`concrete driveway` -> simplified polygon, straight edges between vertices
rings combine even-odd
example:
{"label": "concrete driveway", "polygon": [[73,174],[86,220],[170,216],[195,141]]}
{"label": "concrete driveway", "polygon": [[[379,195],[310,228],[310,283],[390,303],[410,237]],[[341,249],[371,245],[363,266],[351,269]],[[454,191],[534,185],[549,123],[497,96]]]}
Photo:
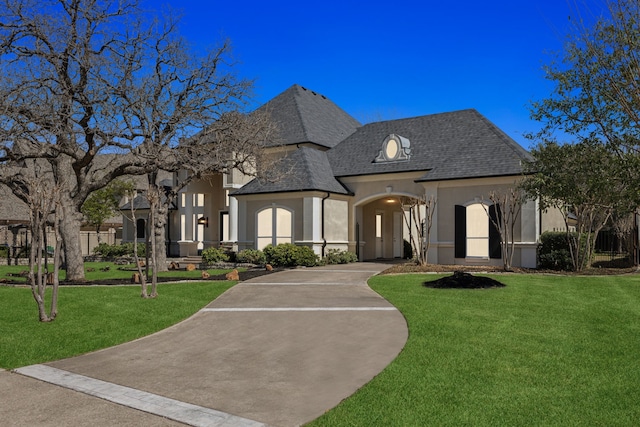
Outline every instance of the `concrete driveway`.
{"label": "concrete driveway", "polygon": [[[407,330],[404,318],[397,310],[366,285],[367,279],[388,267],[382,264],[359,263],[346,265],[291,270],[267,275],[239,283],[188,320],[155,334],[132,342],[78,357],[17,369],[18,373],[59,385],[44,384],[12,373],[0,372],[0,383],[30,383],[26,387],[45,388],[48,395],[61,396],[59,412],[75,411],[82,400],[82,408],[102,406],[102,412],[90,412],[80,417],[82,422],[38,419],[32,416],[36,409],[23,405],[17,409],[28,422],[14,425],[174,425],[178,423],[207,426],[296,426],[311,421],[336,405],[374,377],[396,357],[406,342]],[[0,412],[0,419],[7,420],[4,407]]]}

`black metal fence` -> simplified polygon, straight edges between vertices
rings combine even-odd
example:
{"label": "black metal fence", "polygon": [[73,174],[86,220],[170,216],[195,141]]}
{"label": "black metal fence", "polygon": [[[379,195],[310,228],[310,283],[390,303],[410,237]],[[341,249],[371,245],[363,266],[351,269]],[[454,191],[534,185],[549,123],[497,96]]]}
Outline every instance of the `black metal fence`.
{"label": "black metal fence", "polygon": [[596,241],[594,259],[594,264],[599,263],[610,263],[614,262],[620,264],[638,265],[639,258],[638,243],[637,239],[638,233],[637,229],[624,233],[618,233],[611,229],[603,229],[598,234]]}

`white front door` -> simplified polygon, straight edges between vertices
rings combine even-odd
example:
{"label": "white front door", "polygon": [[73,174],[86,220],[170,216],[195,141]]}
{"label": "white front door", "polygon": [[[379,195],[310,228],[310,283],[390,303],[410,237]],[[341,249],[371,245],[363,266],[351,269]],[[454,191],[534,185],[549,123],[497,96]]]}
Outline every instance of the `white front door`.
{"label": "white front door", "polygon": [[403,254],[403,247],[402,224],[402,212],[393,212],[393,254],[394,258],[402,258]]}

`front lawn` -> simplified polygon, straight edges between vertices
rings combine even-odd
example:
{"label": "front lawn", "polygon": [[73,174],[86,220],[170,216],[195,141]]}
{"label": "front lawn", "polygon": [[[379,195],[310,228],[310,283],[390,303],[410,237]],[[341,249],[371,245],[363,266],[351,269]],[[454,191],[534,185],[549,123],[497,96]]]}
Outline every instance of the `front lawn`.
{"label": "front lawn", "polygon": [[[122,266],[109,262],[84,262],[86,281],[107,280],[113,279],[122,280],[130,280],[134,272],[136,272],[135,264]],[[0,279],[3,278],[22,283],[26,283],[26,278],[22,277],[16,277],[19,273],[30,270],[28,265],[15,265],[7,266],[0,266]],[[201,270],[187,271],[183,269],[157,273],[159,278],[172,278],[195,279],[200,279],[202,274]],[[211,276],[215,276],[228,273],[231,269],[210,269],[206,270]],[[62,269],[59,276],[62,281],[66,279],[66,272]],[[54,270],[51,264],[50,271]]]}
{"label": "front lawn", "polygon": [[426,280],[435,280],[442,275],[400,275],[396,276],[376,276],[370,280],[371,287],[395,305],[406,317],[409,329],[409,339],[401,354],[381,374],[337,407],[310,424],[314,426],[460,426],[532,425],[545,426],[588,425],[636,426],[640,416],[640,276],[583,277],[531,275],[493,275],[508,286],[499,289],[477,290],[431,289],[420,286]]}
{"label": "front lawn", "polygon": [[59,316],[50,323],[39,323],[37,308],[29,288],[0,286],[0,299],[2,306],[0,313],[0,368],[8,369],[77,355],[129,341],[158,331],[189,317],[232,286],[234,282],[222,281],[204,281],[190,283],[158,284],[159,297],[152,299],[142,299],[139,286],[117,286],[61,287],[59,291]]}

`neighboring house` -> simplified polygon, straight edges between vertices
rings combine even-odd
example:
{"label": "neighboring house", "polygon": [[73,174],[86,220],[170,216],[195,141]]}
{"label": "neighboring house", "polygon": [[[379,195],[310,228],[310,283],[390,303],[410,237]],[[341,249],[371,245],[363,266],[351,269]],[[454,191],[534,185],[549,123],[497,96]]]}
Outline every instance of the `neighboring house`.
{"label": "neighboring house", "polygon": [[[362,125],[324,96],[295,84],[260,108],[268,111],[280,128],[280,145],[269,148],[276,155],[284,156],[274,179],[260,181],[238,173],[214,174],[207,179],[192,183],[182,190],[176,203],[177,209],[169,218],[170,255],[181,256],[194,255],[207,246],[224,246],[237,251],[247,248],[263,249],[266,245],[287,242],[311,247],[320,257],[332,248],[354,251],[360,260],[403,257],[403,239],[408,239],[408,226],[404,223],[400,198],[407,197],[434,196],[437,203],[431,235],[430,263],[501,265],[496,238],[486,210],[490,191],[510,188],[522,175],[522,160],[529,159],[529,153],[474,109]],[[516,251],[513,266],[535,267],[537,242],[541,231],[558,225],[544,222],[535,202],[531,201],[524,205],[515,230]]]}
{"label": "neighboring house", "polygon": [[[30,218],[29,209],[26,203],[14,195],[7,186],[0,184],[0,246],[10,246],[12,255],[29,245],[31,240],[31,236],[27,229],[29,224]],[[100,239],[102,242],[111,244],[118,243],[120,239],[122,227],[122,216],[116,216],[106,220],[101,226]],[[95,228],[87,225],[83,225],[80,232],[80,239],[83,256],[92,255],[93,248],[98,245],[98,238]],[[50,229],[47,236],[50,242],[55,242],[52,228]]]}

